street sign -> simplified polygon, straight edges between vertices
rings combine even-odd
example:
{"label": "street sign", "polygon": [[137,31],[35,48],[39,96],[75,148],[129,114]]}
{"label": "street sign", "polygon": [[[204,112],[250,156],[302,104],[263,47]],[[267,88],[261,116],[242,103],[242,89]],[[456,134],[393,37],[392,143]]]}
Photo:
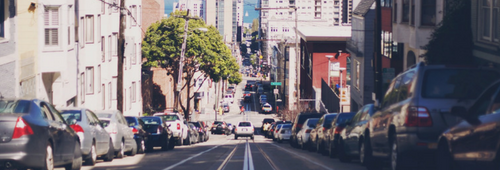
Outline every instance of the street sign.
{"label": "street sign", "polygon": [[274,94],[278,94],[279,93],[279,89],[273,89]]}
{"label": "street sign", "polygon": [[271,82],[271,85],[275,85],[280,86],[282,85],[281,82]]}

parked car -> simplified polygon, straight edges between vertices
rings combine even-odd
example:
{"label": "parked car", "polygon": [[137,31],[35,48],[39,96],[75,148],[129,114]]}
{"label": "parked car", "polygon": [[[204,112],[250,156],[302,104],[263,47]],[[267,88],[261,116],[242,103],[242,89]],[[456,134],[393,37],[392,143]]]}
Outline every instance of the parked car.
{"label": "parked car", "polygon": [[357,112],[344,112],[339,114],[335,117],[335,118],[331,123],[330,127],[327,131],[325,135],[325,142],[326,140],[325,146],[324,146],[322,151],[319,151],[324,154],[322,155],[327,155],[333,158],[333,157],[337,156],[339,143],[340,135],[340,134],[345,127],[347,122],[351,121],[351,120],[356,113]]}
{"label": "parked car", "polygon": [[278,125],[285,124],[291,124],[291,122],[289,121],[275,121],[277,122],[273,122],[271,125],[270,130],[269,128],[268,133],[266,137],[269,138],[273,139],[274,142],[275,138],[276,140],[275,135]]}
{"label": "parked car", "polygon": [[210,128],[208,125],[209,124],[205,121],[198,121],[201,123],[205,133],[205,141],[208,141],[210,136],[209,134]]}
{"label": "parked car", "polygon": [[235,140],[239,138],[237,137],[250,137],[253,141],[254,137],[254,127],[252,123],[253,122],[247,121],[242,121],[237,123],[234,132],[235,132],[234,137]]}
{"label": "parked car", "polygon": [[203,130],[205,129],[202,124],[201,122],[188,122],[191,123],[196,127],[196,131],[199,133],[198,137],[199,137],[198,141],[201,142],[202,142],[206,141],[206,137],[208,134]]}
{"label": "parked car", "polygon": [[282,143],[284,141],[288,141],[290,139],[291,133],[291,129],[292,125],[290,124],[283,124],[282,126],[277,133],[277,137],[276,138],[278,139],[276,139],[278,143]]}
{"label": "parked car", "polygon": [[49,103],[45,101],[36,99],[8,99],[2,98],[0,101],[0,129],[2,129],[2,133],[0,133],[0,161],[2,164],[0,168],[13,169],[23,169],[27,168],[42,169],[52,169],[55,167],[65,167],[66,169],[79,170],[82,164],[82,156],[80,140],[77,134],[72,128],[76,121],[66,123],[66,122],[57,110]]}
{"label": "parked car", "polygon": [[249,83],[247,83],[245,87],[245,91],[253,91],[253,85]]}
{"label": "parked car", "polygon": [[300,147],[302,149],[307,149],[307,147],[311,145],[310,142],[310,132],[314,129],[316,125],[319,120],[319,118],[309,118],[304,122],[303,127],[298,133],[297,131],[297,137],[298,147]]}
{"label": "parked car", "polygon": [[500,81],[496,81],[480,95],[472,106],[468,109],[460,105],[453,106],[451,110],[451,114],[462,119],[458,124],[450,128],[440,135],[437,151],[437,169],[448,170],[461,168],[466,169],[476,169],[497,170],[500,166],[500,91]]}
{"label": "parked car", "polygon": [[172,132],[168,126],[169,126],[161,117],[155,116],[145,116],[140,118],[144,123],[144,127],[145,131],[149,134],[148,140],[146,144],[146,151],[148,152],[153,151],[154,147],[158,147],[157,146],[161,147],[161,150],[167,150],[174,149],[174,148],[176,144],[176,140],[173,136]]}
{"label": "parked car", "polygon": [[307,119],[312,118],[320,118],[323,114],[318,113],[314,112],[305,112],[298,114],[294,120],[295,120],[292,125],[292,133],[289,144],[293,147],[298,147],[297,134],[302,128],[303,124]]}
{"label": "parked car", "polygon": [[63,118],[67,122],[72,122],[71,126],[75,131],[79,137],[83,159],[85,165],[95,165],[97,158],[102,156],[105,161],[112,161],[114,157],[114,149],[112,146],[112,140],[110,136],[107,131],[103,127],[101,122],[94,113],[90,110],[86,108],[58,108]]}
{"label": "parked car", "polygon": [[262,122],[261,131],[264,135],[267,131],[266,129],[265,131],[264,125],[267,123],[271,123],[275,122],[275,119],[273,118],[264,118]]}
{"label": "parked car", "polygon": [[126,155],[133,156],[137,153],[137,145],[133,137],[134,137],[132,131],[129,127],[122,113],[118,110],[103,110],[99,111],[95,111],[96,115],[100,119],[109,135],[111,136],[114,148],[116,158],[122,158]]}
{"label": "parked car", "polygon": [[134,138],[136,142],[138,149],[137,148],[137,153],[140,154],[144,153],[147,147],[146,146],[147,142],[148,144],[148,133],[145,129],[145,125],[141,118],[137,116],[125,116],[125,118],[134,135]]}
{"label": "parked car", "polygon": [[385,96],[369,124],[370,125],[368,130],[370,144],[366,149],[373,152],[365,155],[369,167],[380,167],[382,162],[389,162],[393,170],[411,167],[434,166],[434,158],[437,148],[438,137],[447,129],[457,124],[460,120],[448,112],[453,105],[461,105],[468,108],[479,94],[495,80],[499,79],[500,75],[497,71],[488,68],[466,67],[459,67],[440,65],[427,65],[420,63],[415,66],[400,74],[394,78],[389,86]]}
{"label": "parked car", "polygon": [[346,122],[346,126],[344,128],[340,133],[340,137],[338,143],[337,152],[340,161],[344,162],[348,162],[353,158],[358,158],[361,163],[365,163],[366,146],[367,138],[366,133],[365,133],[368,127],[368,123],[375,112],[375,108],[373,104],[367,104],[360,109],[353,117],[351,120]]}
{"label": "parked car", "polygon": [[188,142],[187,140],[188,145],[194,144],[199,142],[199,134],[197,129],[195,125],[191,123],[186,124],[188,125],[189,131],[188,129],[190,136],[189,134]]}
{"label": "parked car", "polygon": [[272,107],[269,103],[265,103],[262,107],[262,109],[261,109],[263,114],[267,114],[271,113],[272,109]]}
{"label": "parked car", "polygon": [[230,108],[228,102],[224,102],[223,104],[222,102],[222,107],[224,112],[229,112],[230,110]]}
{"label": "parked car", "polygon": [[257,92],[259,94],[264,94],[264,88],[262,87],[258,87]]}
{"label": "parked car", "polygon": [[227,134],[229,130],[228,131],[228,127],[225,121],[214,121],[211,128],[211,134]]}
{"label": "parked car", "polygon": [[312,144],[308,147],[310,151],[316,151],[319,153],[323,153],[325,147],[327,142],[327,138],[325,137],[328,131],[331,127],[331,123],[335,118],[338,114],[339,113],[328,113],[330,114],[325,114],[320,118],[315,127],[310,133],[310,144]]}
{"label": "parked car", "polygon": [[184,122],[185,122],[183,115],[177,112],[165,112],[163,113],[156,113],[152,116],[156,116],[161,117],[163,121],[167,123],[167,125],[172,132],[174,140],[176,141],[176,145],[183,145],[183,144],[187,139],[188,135],[187,126]]}
{"label": "parked car", "polygon": [[272,140],[275,141],[277,140],[278,134],[279,131],[284,124],[276,124],[276,126],[271,130],[273,130],[272,135]]}

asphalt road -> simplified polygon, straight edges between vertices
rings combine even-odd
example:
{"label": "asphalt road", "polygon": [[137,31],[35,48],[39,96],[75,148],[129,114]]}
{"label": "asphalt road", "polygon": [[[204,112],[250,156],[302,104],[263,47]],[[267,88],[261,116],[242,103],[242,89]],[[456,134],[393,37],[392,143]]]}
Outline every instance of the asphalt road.
{"label": "asphalt road", "polygon": [[[136,169],[161,170],[189,169],[198,170],[237,170],[241,169],[246,170],[316,170],[362,170],[367,169],[355,161],[351,163],[341,163],[337,159],[333,159],[315,152],[311,152],[290,147],[289,142],[277,143],[261,135],[259,130],[263,118],[271,118],[275,115],[266,115],[260,114],[256,111],[260,106],[258,103],[258,96],[253,93],[253,102],[245,104],[240,102],[242,89],[246,83],[245,81],[238,86],[237,95],[238,102],[235,101],[230,112],[225,114],[222,119],[227,122],[234,124],[242,120],[249,120],[253,122],[256,129],[254,140],[244,137],[235,140],[233,135],[211,135],[209,141],[187,146],[176,146],[173,150],[165,151],[161,151],[158,147],[155,151],[130,157],[130,156],[120,159],[115,159],[111,162],[103,162],[100,159],[95,166],[83,166],[83,170],[113,170]],[[238,104],[243,104],[247,110],[244,115],[239,114]]]}

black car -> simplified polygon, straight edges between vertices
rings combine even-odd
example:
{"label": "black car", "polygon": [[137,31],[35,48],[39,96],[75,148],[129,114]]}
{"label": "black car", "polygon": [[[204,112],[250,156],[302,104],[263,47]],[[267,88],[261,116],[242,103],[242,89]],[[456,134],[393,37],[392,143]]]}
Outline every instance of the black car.
{"label": "black car", "polygon": [[360,151],[366,151],[365,147],[366,147],[367,137],[366,129],[368,128],[368,123],[375,112],[375,108],[373,104],[367,104],[360,109],[353,117],[351,120],[346,122],[346,125],[340,133],[340,137],[337,144],[340,144],[336,147],[338,156],[340,161],[344,162],[348,162],[354,158],[359,158],[362,164],[366,161],[364,155],[365,153],[361,154]]}
{"label": "black car", "polygon": [[153,150],[153,147],[157,146],[161,146],[161,150],[166,150],[173,149],[175,145],[175,141],[173,137],[172,138],[172,133],[167,124],[163,120],[161,117],[151,116],[147,116],[145,117],[141,117],[141,120],[143,120],[145,126],[145,130],[149,135],[148,140],[146,151],[148,152]]}
{"label": "black car", "polygon": [[140,154],[144,153],[146,149],[147,146],[146,145],[148,142],[148,132],[145,131],[145,125],[143,121],[137,116],[125,116],[125,120],[126,119],[129,126],[134,134],[134,138],[137,144],[137,153]]}
{"label": "black car", "polygon": [[212,125],[211,130],[211,134],[226,134],[230,133],[229,130],[229,129],[225,121],[214,121],[214,123]]}
{"label": "black car", "polygon": [[207,141],[206,140],[206,135],[208,135],[204,130],[204,128],[201,123],[202,122],[188,122],[191,123],[195,126],[198,133],[199,133],[199,137],[198,141],[201,142]]}
{"label": "black car", "polygon": [[245,91],[252,91],[253,89],[253,85],[248,83],[247,83],[245,87]]}
{"label": "black car", "polygon": [[67,123],[56,109],[48,102],[36,99],[0,99],[0,169],[54,169],[54,167],[64,166],[67,169],[80,169],[82,165],[82,155],[79,136],[75,132],[72,125],[76,125],[76,120]]}
{"label": "black car", "polygon": [[463,120],[444,132],[439,138],[437,152],[437,169],[447,170],[460,168],[467,169],[483,169],[498,170],[500,166],[500,81],[496,81],[482,93],[468,110],[462,105],[452,107],[451,114]]}
{"label": "black car", "polygon": [[336,156],[338,152],[338,148],[339,144],[340,134],[342,131],[346,126],[347,122],[351,121],[351,120],[356,114],[356,112],[345,112],[338,114],[332,122],[331,121],[330,127],[331,127],[328,131],[326,135],[326,145],[323,152],[326,156],[327,153],[330,157],[334,157]]}
{"label": "black car", "polygon": [[315,112],[303,112],[296,116],[295,120],[292,125],[293,125],[292,128],[291,133],[290,142],[289,142],[292,147],[298,147],[297,134],[301,129],[304,122],[309,118],[318,118],[322,117],[323,114]]}

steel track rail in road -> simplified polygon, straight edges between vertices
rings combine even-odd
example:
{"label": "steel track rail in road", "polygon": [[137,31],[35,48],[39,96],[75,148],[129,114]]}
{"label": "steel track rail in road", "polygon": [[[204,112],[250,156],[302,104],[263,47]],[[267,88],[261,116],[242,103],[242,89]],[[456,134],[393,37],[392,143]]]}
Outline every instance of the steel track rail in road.
{"label": "steel track rail in road", "polygon": [[234,155],[234,154],[238,147],[238,144],[236,144],[235,147],[226,158],[218,168],[217,170],[224,170],[226,166],[229,162],[229,160],[231,160]]}
{"label": "steel track rail in road", "polygon": [[266,153],[262,150],[258,144],[254,142],[255,145],[259,151],[264,157],[269,164],[273,170],[280,170],[276,165]]}

